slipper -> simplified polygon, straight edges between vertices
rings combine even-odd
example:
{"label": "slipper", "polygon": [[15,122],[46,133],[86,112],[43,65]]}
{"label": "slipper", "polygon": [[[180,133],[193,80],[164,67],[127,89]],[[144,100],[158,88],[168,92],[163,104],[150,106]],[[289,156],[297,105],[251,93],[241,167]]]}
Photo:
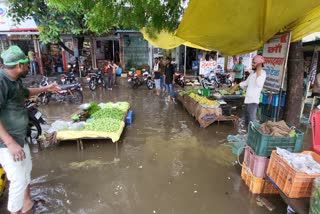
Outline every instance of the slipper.
{"label": "slipper", "polygon": [[21,214],[35,214],[36,212],[36,210],[37,206],[43,202],[43,200],[33,200],[33,202],[34,202],[32,207],[26,212],[21,212]]}

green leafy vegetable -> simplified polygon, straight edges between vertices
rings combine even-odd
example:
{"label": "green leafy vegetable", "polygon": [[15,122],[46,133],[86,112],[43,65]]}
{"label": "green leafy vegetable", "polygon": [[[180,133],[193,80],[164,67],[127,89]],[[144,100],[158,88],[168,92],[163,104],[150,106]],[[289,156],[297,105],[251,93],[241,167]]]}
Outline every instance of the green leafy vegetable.
{"label": "green leafy vegetable", "polygon": [[99,118],[92,122],[86,124],[85,129],[85,130],[92,131],[97,131],[108,132],[108,133],[117,131],[120,129],[121,121],[119,120],[114,119],[110,118]]}
{"label": "green leafy vegetable", "polygon": [[122,120],[124,116],[124,112],[117,108],[109,108],[105,107],[101,109],[93,114],[92,113],[92,118],[96,119],[103,118],[110,118],[120,120]]}
{"label": "green leafy vegetable", "polygon": [[91,102],[89,107],[86,111],[90,114],[88,115],[92,115],[101,109],[101,107],[95,102]]}

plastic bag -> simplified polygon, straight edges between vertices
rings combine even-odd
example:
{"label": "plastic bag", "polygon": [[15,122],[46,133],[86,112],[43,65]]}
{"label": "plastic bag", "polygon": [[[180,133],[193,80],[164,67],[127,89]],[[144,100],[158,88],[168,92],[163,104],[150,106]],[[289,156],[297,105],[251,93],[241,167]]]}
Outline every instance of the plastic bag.
{"label": "plastic bag", "polygon": [[80,104],[79,109],[84,110],[88,109],[90,107],[90,103],[86,103],[81,105]]}
{"label": "plastic bag", "polygon": [[69,127],[70,130],[74,130],[78,131],[84,129],[86,122],[81,121],[83,122],[72,123]]}
{"label": "plastic bag", "polygon": [[55,121],[53,124],[52,122],[51,128],[52,126],[53,130],[58,131],[64,130],[68,130],[69,126],[69,123],[71,123],[66,121],[60,120]]}

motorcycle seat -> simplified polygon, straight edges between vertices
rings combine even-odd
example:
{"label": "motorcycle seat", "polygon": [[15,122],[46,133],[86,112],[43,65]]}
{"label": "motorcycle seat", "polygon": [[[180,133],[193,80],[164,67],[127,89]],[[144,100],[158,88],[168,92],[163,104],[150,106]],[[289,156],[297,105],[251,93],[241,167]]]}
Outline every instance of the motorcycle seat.
{"label": "motorcycle seat", "polygon": [[62,89],[60,90],[67,90],[72,88],[76,86],[78,84],[67,84],[65,85],[60,85],[58,86]]}

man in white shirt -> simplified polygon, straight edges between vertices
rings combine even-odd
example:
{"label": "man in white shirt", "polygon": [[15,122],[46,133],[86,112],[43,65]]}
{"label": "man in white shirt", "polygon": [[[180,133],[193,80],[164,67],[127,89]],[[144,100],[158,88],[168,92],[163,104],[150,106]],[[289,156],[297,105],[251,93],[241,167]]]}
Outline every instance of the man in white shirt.
{"label": "man in white shirt", "polygon": [[245,127],[247,128],[249,124],[249,122],[257,120],[256,119],[256,114],[259,102],[260,94],[266,79],[266,73],[263,69],[264,57],[260,55],[257,55],[253,58],[252,63],[252,68],[254,72],[251,73],[247,79],[247,80],[240,83],[240,87],[243,88],[247,88],[246,91],[246,95],[244,103],[245,103]]}

